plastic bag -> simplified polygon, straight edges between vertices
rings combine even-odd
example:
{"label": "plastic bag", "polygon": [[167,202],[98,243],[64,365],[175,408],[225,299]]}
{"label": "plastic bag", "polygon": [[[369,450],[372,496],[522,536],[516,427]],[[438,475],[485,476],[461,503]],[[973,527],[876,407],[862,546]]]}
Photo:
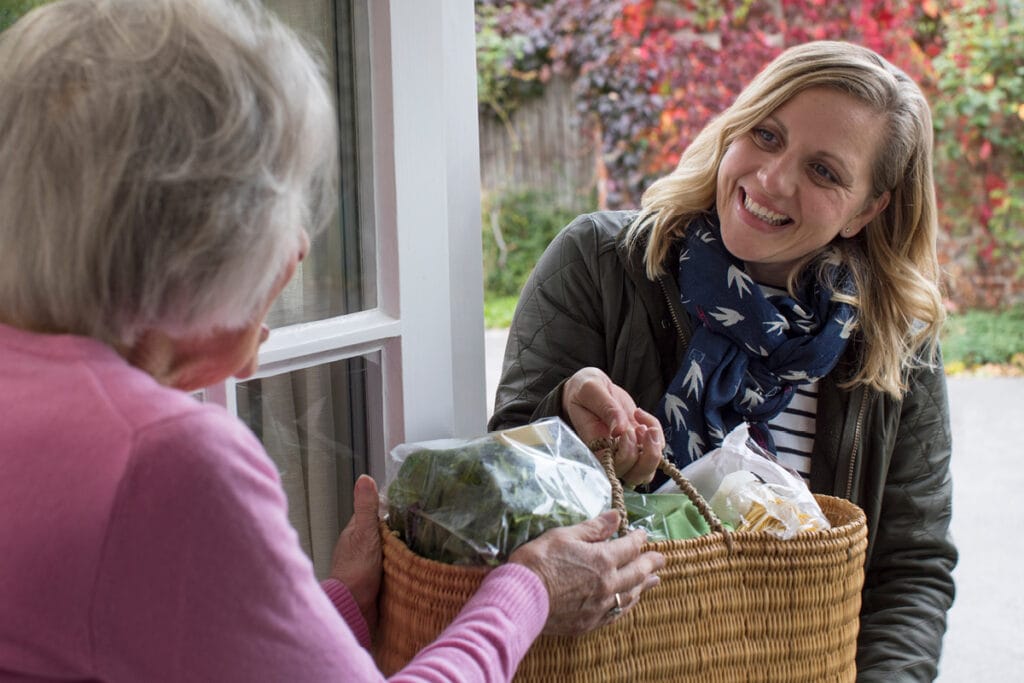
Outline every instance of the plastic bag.
{"label": "plastic bag", "polygon": [[699,537],[708,534],[711,530],[709,525],[692,501],[686,496],[679,493],[658,493],[644,494],[626,489],[624,496],[628,524],[631,529],[644,529],[647,533],[647,539],[652,542],[668,540],[682,540]]}
{"label": "plastic bag", "polygon": [[393,449],[386,464],[386,495],[390,528],[397,531],[412,550],[422,556],[450,564],[500,564],[518,546],[555,527],[571,525],[594,517],[611,507],[611,487],[602,465],[570,428],[559,418],[551,418],[469,440],[450,439],[400,445]]}
{"label": "plastic bag", "polygon": [[[830,525],[803,479],[777,462],[773,456],[762,449],[749,439],[747,425],[742,423],[726,435],[721,446],[684,468],[681,473],[708,502],[712,509],[724,524],[733,526],[736,531],[768,531],[783,539],[791,538],[800,533],[828,529]],[[658,492],[679,490],[672,481]]]}

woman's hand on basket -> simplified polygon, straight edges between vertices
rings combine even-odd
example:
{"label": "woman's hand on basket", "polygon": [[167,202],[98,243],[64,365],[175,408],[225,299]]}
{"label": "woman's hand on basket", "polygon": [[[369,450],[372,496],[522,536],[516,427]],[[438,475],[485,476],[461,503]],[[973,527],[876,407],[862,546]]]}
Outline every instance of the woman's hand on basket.
{"label": "woman's hand on basket", "polygon": [[628,393],[616,384],[599,368],[587,367],[578,371],[568,379],[563,388],[562,399],[562,413],[567,416],[575,431],[585,443],[590,444],[599,439],[613,437],[618,439],[615,462],[616,475],[629,486],[650,482],[658,468],[665,445],[663,431],[656,417],[638,407]]}
{"label": "woman's hand on basket", "polygon": [[658,584],[659,579],[655,572],[664,566],[664,556],[656,551],[641,552],[647,535],[641,530],[634,531],[623,537],[608,541],[618,527],[618,513],[611,511],[583,523],[549,530],[534,540],[519,547],[511,555],[508,561],[523,564],[539,575],[547,588],[549,599],[549,616],[543,632],[552,635],[578,635],[610,622],[633,607],[643,592]]}
{"label": "woman's hand on basket", "polygon": [[377,620],[377,599],[381,583],[382,565],[382,551],[378,519],[379,496],[376,482],[365,473],[357,479],[354,488],[354,509],[352,517],[341,533],[333,551],[331,577],[338,579],[349,589],[366,621],[371,634],[375,632]]}

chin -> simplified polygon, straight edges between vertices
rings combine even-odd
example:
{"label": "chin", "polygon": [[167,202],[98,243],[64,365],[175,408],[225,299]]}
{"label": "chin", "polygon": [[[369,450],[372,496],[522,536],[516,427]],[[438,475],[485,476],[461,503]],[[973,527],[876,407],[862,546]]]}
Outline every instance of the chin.
{"label": "chin", "polygon": [[727,228],[723,221],[721,231],[722,243],[725,248],[731,255],[740,260],[747,261],[751,257],[750,250],[746,248],[744,243],[749,241],[743,239],[741,235],[737,235],[735,230]]}
{"label": "chin", "polygon": [[258,366],[255,357],[232,375],[238,380],[246,380],[255,374]]}

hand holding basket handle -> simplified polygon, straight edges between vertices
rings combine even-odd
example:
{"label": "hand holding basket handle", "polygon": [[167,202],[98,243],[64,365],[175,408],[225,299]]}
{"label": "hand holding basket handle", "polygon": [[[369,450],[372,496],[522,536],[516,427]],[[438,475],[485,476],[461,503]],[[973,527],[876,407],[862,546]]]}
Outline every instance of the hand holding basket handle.
{"label": "hand holding basket handle", "polygon": [[599,368],[587,367],[579,370],[566,381],[562,391],[562,417],[566,419],[583,441],[588,444],[600,439],[615,439],[617,443],[614,466],[616,476],[630,487],[650,482],[659,467],[665,444],[662,428],[656,417],[638,407],[628,393],[616,384]]}

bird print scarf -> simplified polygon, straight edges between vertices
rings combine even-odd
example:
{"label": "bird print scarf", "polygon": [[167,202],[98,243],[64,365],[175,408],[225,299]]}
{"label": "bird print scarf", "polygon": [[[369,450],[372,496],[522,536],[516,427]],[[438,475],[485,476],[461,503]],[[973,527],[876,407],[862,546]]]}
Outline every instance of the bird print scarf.
{"label": "bird print scarf", "polygon": [[[688,226],[679,259],[678,279],[682,302],[696,329],[682,364],[658,407],[658,416],[665,431],[668,457],[680,468],[720,445],[726,434],[742,421],[749,423],[751,437],[774,454],[775,450],[767,423],[788,405],[799,385],[814,382],[832,370],[846,346],[857,317],[854,307],[831,300],[831,291],[813,280],[798,288],[799,301],[785,295],[767,297],[745,271],[743,262],[732,256],[722,243],[717,216],[696,219]],[[843,283],[844,289],[852,287],[848,274],[832,280]]]}

